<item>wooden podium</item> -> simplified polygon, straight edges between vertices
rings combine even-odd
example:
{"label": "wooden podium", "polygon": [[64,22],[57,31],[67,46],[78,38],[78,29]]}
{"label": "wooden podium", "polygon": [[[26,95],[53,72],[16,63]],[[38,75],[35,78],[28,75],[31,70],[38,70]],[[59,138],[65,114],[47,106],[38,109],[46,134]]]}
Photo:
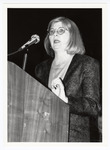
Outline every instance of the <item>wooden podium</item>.
{"label": "wooden podium", "polygon": [[61,100],[47,88],[40,83],[20,68],[16,65],[14,63],[8,62],[8,142],[68,142],[68,132],[69,112],[69,108],[67,104],[66,104]]}

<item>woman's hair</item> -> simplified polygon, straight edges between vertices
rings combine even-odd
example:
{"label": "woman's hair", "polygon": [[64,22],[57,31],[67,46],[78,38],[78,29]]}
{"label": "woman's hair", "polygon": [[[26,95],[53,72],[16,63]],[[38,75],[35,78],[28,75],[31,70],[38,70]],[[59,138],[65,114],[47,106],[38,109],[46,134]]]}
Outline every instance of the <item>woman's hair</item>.
{"label": "woman's hair", "polygon": [[[70,36],[70,40],[68,46],[69,47],[67,51],[67,53],[72,55],[77,53],[80,54],[84,54],[85,52],[85,48],[81,37],[80,32],[76,24],[71,20],[65,17],[58,17],[54,19],[49,22],[47,31],[49,31],[52,25],[57,22],[62,22],[63,25],[69,30]],[[47,33],[47,35],[44,41],[44,46],[46,50],[47,54],[53,57],[54,57],[54,52],[51,47],[49,37],[49,33]]]}

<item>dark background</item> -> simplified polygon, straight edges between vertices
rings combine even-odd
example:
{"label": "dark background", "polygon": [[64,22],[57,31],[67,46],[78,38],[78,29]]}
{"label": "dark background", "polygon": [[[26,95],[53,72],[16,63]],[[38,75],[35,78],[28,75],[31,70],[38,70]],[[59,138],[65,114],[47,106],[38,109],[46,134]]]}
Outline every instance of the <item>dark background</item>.
{"label": "dark background", "polygon": [[[44,48],[44,39],[46,35],[47,31],[47,27],[50,20],[56,17],[60,16],[64,16],[69,18],[75,22],[79,28],[80,31],[82,36],[86,51],[86,54],[93,57],[99,61],[100,65],[100,74],[101,76],[102,64],[102,9],[73,9],[67,9],[63,8],[59,9],[53,9],[48,8],[44,9],[37,9],[33,8],[29,9],[25,8],[21,9],[22,8],[13,9],[15,8],[9,8],[7,9],[8,23],[7,27],[8,29],[8,35],[7,44],[8,54],[16,51],[24,44],[30,39],[33,34],[38,34],[40,37],[40,42],[29,47],[28,57],[27,61],[26,70],[31,76],[35,77],[34,70],[35,70],[35,66],[42,61],[48,58]],[[16,54],[9,57],[8,56],[8,60],[13,62],[15,63],[22,68],[23,61],[25,50],[21,52]]]}

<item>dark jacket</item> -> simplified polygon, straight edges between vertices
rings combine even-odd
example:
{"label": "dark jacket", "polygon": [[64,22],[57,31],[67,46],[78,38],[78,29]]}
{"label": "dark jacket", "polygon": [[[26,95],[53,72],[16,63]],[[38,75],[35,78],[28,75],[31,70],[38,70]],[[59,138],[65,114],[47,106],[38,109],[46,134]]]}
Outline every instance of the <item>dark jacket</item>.
{"label": "dark jacket", "polygon": [[[68,97],[69,101],[68,105],[70,106],[70,114],[69,133],[69,137],[68,141],[71,142],[81,142],[98,141],[98,136],[97,119],[98,113],[100,109],[99,102],[99,79],[100,81],[99,72],[99,66],[98,62],[94,59],[86,55],[82,55],[76,54],[73,58],[71,63],[68,69],[63,81],[65,88],[66,96]],[[50,59],[45,61],[38,65],[37,66],[35,71],[37,80],[38,80],[47,87],[48,85],[49,72],[50,70],[53,59]]]}

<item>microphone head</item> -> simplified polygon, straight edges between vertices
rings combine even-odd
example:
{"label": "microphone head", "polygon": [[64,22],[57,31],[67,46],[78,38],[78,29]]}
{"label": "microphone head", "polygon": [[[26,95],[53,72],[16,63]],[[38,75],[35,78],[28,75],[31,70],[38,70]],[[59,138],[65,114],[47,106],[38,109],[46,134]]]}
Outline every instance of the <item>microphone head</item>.
{"label": "microphone head", "polygon": [[40,37],[36,34],[35,34],[31,36],[31,39],[36,41],[35,44],[36,44],[40,41]]}

